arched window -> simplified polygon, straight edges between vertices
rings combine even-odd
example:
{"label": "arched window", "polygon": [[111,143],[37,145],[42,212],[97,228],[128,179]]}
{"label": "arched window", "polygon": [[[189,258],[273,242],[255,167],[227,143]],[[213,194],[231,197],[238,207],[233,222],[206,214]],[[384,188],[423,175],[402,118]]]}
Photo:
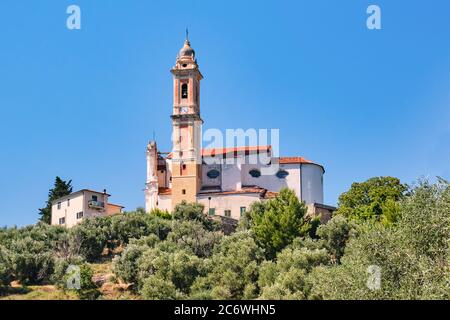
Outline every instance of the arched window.
{"label": "arched window", "polygon": [[261,172],[257,169],[253,169],[248,173],[254,178],[259,178],[261,176]]}
{"label": "arched window", "polygon": [[290,174],[287,171],[283,170],[279,170],[276,175],[279,179],[283,179],[287,177]]}
{"label": "arched window", "polygon": [[218,170],[214,169],[212,170],[210,170],[207,174],[208,178],[213,179],[215,179],[219,177],[220,176],[220,172]]}
{"label": "arched window", "polygon": [[188,83],[187,85],[186,83],[182,85],[182,87],[181,91],[182,91],[181,95],[182,99],[187,99],[188,97]]}

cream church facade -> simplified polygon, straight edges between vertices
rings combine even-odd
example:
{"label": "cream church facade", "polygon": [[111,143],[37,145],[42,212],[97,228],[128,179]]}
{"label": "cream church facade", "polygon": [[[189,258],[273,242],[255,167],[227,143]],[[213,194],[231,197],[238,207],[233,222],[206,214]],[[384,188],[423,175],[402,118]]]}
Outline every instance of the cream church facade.
{"label": "cream church facade", "polygon": [[146,210],[149,212],[156,208],[171,212],[175,206],[183,201],[200,203],[204,205],[207,213],[212,216],[228,217],[238,220],[253,202],[272,198],[283,188],[289,188],[295,191],[298,198],[306,203],[310,214],[321,214],[326,220],[335,208],[323,205],[323,177],[325,170],[321,165],[300,157],[280,157],[275,155],[271,146],[251,146],[227,148],[201,149],[201,129],[203,122],[200,111],[200,83],[203,78],[195,57],[195,52],[187,39],[177,58],[176,63],[171,72],[173,76],[173,108],[172,112],[173,140],[172,153],[160,153],[154,140],[147,145],[147,176],[145,192]]}

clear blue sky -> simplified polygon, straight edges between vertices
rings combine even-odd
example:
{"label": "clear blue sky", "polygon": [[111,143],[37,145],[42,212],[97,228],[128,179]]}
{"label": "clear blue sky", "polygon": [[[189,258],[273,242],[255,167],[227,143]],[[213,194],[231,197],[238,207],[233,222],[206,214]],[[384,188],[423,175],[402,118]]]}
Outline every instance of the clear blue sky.
{"label": "clear blue sky", "polygon": [[[189,27],[191,41],[206,79],[202,83],[202,115],[206,128],[280,128],[282,156],[301,155],[325,165],[325,198],[327,204],[336,204],[338,196],[354,182],[381,175],[396,176],[409,183],[422,176],[450,176],[450,1],[446,0],[385,0],[238,1],[60,0],[1,0],[0,5],[0,203],[0,225],[22,225],[35,223],[56,175],[73,180],[74,188],[107,189],[113,195],[111,201],[123,204],[130,210],[144,205],[145,149],[155,130],[160,149],[170,150],[172,87],[170,69],[183,42],[185,28]],[[366,28],[366,10],[369,4],[379,4],[382,10],[382,31],[371,31]],[[69,31],[66,27],[66,7],[71,4],[80,5],[82,12],[82,31]]]}

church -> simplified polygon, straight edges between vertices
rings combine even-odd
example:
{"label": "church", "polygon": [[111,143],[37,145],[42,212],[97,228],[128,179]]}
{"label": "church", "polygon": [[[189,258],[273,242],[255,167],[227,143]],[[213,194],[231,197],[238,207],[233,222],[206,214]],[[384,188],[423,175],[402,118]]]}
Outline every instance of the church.
{"label": "church", "polygon": [[150,212],[154,209],[172,211],[176,205],[184,201],[188,203],[202,203],[208,215],[238,220],[253,202],[274,198],[282,188],[292,189],[300,200],[305,202],[311,215],[320,215],[322,219],[328,220],[335,208],[323,204],[323,176],[325,171],[323,166],[300,156],[283,157],[275,155],[271,145],[242,146],[236,147],[202,149],[202,121],[200,109],[200,84],[203,78],[198,65],[195,52],[187,38],[179,53],[175,65],[171,70],[173,78],[172,141],[172,151],[168,153],[159,152],[156,141],[150,141],[147,147],[147,177],[145,191],[146,211]]}

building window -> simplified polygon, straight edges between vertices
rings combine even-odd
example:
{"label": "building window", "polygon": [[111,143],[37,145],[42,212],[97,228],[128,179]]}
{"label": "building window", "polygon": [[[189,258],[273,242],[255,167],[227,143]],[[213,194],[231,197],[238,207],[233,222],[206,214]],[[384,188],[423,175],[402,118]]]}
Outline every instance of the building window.
{"label": "building window", "polygon": [[254,169],[250,171],[249,174],[254,178],[259,178],[261,176],[261,172],[257,169]]}
{"label": "building window", "polygon": [[83,217],[83,212],[78,212],[76,215],[77,219],[82,219]]}
{"label": "building window", "polygon": [[61,217],[63,218],[59,218],[59,224],[61,225],[65,224],[65,217]]}
{"label": "building window", "polygon": [[97,202],[98,200],[98,196],[96,195],[92,195],[92,201]]}
{"label": "building window", "polygon": [[225,217],[231,217],[231,210],[224,210],[224,213]]}
{"label": "building window", "polygon": [[214,216],[215,214],[215,208],[210,208],[209,210],[209,214],[210,216]]}
{"label": "building window", "polygon": [[188,97],[188,84],[183,84],[182,87],[182,96],[181,94],[182,99],[187,99]]}
{"label": "building window", "polygon": [[246,207],[240,207],[240,216],[243,217],[246,211]]}
{"label": "building window", "polygon": [[277,172],[276,176],[280,179],[285,179],[289,174],[288,172],[284,170],[281,170]]}
{"label": "building window", "polygon": [[219,177],[220,176],[220,172],[218,170],[214,169],[212,170],[210,170],[207,174],[208,178],[213,179],[215,179]]}
{"label": "building window", "polygon": [[70,207],[70,199],[68,199],[67,202],[67,207]]}
{"label": "building window", "polygon": [[186,190],[184,189],[182,189],[182,194],[185,195],[186,194]]}
{"label": "building window", "polygon": [[57,208],[58,210],[61,209],[61,202],[58,202],[57,204]]}

